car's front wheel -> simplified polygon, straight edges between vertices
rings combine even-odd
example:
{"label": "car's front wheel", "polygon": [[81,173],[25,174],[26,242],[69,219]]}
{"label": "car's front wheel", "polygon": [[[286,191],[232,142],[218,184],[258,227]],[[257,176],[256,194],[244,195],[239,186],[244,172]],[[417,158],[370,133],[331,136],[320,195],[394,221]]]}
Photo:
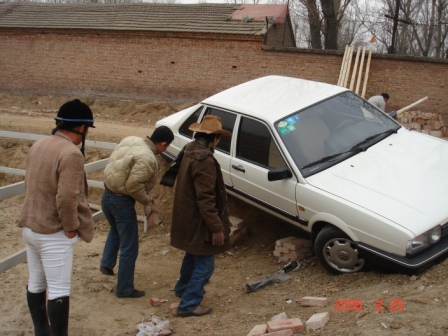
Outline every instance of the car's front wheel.
{"label": "car's front wheel", "polygon": [[352,273],[360,271],[365,267],[365,261],[360,254],[356,245],[345,233],[334,227],[330,226],[326,226],[317,235],[314,245],[314,252],[319,261],[330,273],[335,274]]}

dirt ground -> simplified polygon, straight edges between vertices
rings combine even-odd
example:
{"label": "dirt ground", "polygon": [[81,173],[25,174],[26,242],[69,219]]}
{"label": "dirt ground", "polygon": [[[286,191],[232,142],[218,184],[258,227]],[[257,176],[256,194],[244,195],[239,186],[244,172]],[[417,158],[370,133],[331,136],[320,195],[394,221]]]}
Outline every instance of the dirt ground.
{"label": "dirt ground", "polygon": [[[107,289],[114,287],[116,278],[103,275],[98,271],[102,251],[108,230],[108,223],[103,218],[95,223],[95,239],[89,244],[80,241],[75,248],[69,332],[72,336],[100,336],[137,335],[137,324],[154,316],[167,318],[175,335],[192,336],[245,336],[256,325],[265,323],[284,311],[289,318],[300,318],[304,324],[314,313],[329,312],[330,320],[323,329],[303,331],[305,335],[448,335],[448,260],[443,262],[416,276],[373,271],[339,276],[330,275],[318,263],[314,257],[305,260],[299,269],[290,273],[291,279],[280,284],[272,285],[250,294],[244,293],[244,283],[254,281],[277,273],[283,265],[278,263],[272,255],[276,240],[293,235],[300,236],[300,232],[268,215],[230,197],[230,213],[243,220],[249,230],[250,240],[217,257],[215,273],[206,288],[204,304],[214,307],[210,316],[183,319],[172,316],[169,309],[171,304],[178,301],[172,290],[178,276],[182,253],[169,245],[170,218],[173,190],[157,185],[154,191],[160,201],[163,224],[144,232],[140,227],[140,252],[136,267],[136,288],[147,291],[146,297],[135,299],[120,299]],[[155,121],[195,102],[186,102],[183,106],[173,105],[168,102],[149,102],[125,100],[80,98],[89,103],[95,115],[96,128],[89,132],[89,140],[116,142],[126,135],[150,135]],[[54,125],[53,119],[59,106],[72,97],[15,96],[0,94],[0,130],[49,135]],[[27,263],[22,263],[0,274],[0,335],[17,336],[34,334],[24,292],[28,276]],[[23,195],[0,201],[0,260],[26,247],[21,239],[21,231],[16,225],[23,199]],[[0,166],[23,169],[31,141],[0,137]],[[304,296],[327,297],[329,304],[325,307],[303,307],[295,301]],[[109,156],[110,151],[87,147],[86,158],[89,163]],[[0,187],[21,181],[24,177],[0,173]],[[90,188],[89,202],[99,204],[101,189]],[[357,310],[343,309],[350,299],[357,303]],[[101,171],[88,174],[90,180],[102,180]],[[151,306],[150,298],[164,299],[160,306]],[[159,177],[167,167],[167,162],[161,157]],[[143,211],[142,206],[136,206],[140,215]]]}

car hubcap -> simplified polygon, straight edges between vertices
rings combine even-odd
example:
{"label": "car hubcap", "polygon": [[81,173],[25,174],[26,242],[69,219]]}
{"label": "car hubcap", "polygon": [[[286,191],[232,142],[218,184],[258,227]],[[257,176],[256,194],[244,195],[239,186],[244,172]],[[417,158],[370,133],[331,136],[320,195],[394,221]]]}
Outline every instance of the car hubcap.
{"label": "car hubcap", "polygon": [[339,239],[334,239],[327,242],[324,247],[324,256],[327,263],[333,268],[341,272],[349,273],[350,272],[356,272],[360,270],[364,265],[365,261],[361,257],[356,247],[353,242],[347,239],[343,238],[337,238]]}

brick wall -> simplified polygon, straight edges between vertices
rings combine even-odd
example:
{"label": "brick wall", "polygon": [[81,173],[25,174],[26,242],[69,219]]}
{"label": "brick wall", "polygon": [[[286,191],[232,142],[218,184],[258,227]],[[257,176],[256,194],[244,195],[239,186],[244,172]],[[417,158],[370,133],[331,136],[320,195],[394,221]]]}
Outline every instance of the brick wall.
{"label": "brick wall", "polygon": [[[300,50],[293,48],[263,47],[263,37],[234,36],[226,39],[221,35],[211,36],[183,35],[160,33],[105,32],[78,31],[71,33],[55,31],[6,30],[2,28],[0,42],[0,92],[87,96],[91,95],[134,98],[171,100],[175,102],[199,100],[236,84],[261,76],[274,74],[298,77],[336,84],[338,80],[343,55],[342,51],[322,51]],[[416,108],[426,112],[434,112],[443,114],[448,125],[448,61],[384,55],[374,55],[371,62],[366,97],[386,91],[392,96],[387,105],[386,111],[398,110],[428,95],[428,100]]]}

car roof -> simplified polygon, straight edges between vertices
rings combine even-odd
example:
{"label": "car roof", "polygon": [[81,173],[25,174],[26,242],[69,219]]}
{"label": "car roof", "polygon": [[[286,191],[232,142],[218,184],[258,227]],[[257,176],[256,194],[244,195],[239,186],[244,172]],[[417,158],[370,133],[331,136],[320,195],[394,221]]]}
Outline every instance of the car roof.
{"label": "car roof", "polygon": [[243,113],[258,117],[268,122],[273,123],[294,112],[301,110],[318,102],[324,100],[337,94],[349,90],[339,86],[319,82],[289,77],[272,75],[263,77],[246,82],[223,91],[212,96],[202,101],[202,103]]}

